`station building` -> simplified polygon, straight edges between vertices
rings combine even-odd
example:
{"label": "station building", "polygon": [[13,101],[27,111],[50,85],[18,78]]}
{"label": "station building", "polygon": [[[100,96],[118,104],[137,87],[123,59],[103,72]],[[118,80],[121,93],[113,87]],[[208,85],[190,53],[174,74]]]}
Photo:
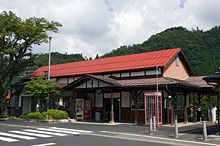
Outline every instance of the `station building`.
{"label": "station building", "polygon": [[[178,115],[178,119],[187,122],[191,118],[195,121],[196,117],[195,101],[196,99],[200,100],[204,95],[210,97],[213,92],[213,86],[208,84],[203,80],[204,76],[196,76],[189,62],[181,48],[174,48],[176,49],[171,49],[128,55],[90,60],[77,62],[53,65],[51,66],[50,77],[57,83],[59,83],[62,89],[62,94],[57,102],[58,105],[63,107],[68,110],[70,117],[79,120],[95,120],[99,114],[100,120],[114,122],[131,122],[148,124],[150,117],[155,116],[158,124],[168,123],[171,122],[173,115]],[[43,76],[45,77],[48,70],[48,66],[45,66],[38,69],[25,77],[22,81],[17,83],[12,86],[11,106],[15,114],[21,114],[34,111],[36,106],[40,106],[39,103],[30,96],[25,94],[23,90],[24,85],[27,80],[34,77]],[[193,116],[194,117],[189,117],[189,108],[193,108]]]}

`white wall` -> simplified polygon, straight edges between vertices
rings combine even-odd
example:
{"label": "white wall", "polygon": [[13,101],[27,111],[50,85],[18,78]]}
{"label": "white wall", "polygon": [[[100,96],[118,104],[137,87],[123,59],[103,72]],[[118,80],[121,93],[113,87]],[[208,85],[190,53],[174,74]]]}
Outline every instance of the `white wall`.
{"label": "white wall", "polygon": [[[113,95],[112,94],[113,98],[120,98],[120,93],[112,93]],[[111,93],[104,93],[104,98],[111,98]]]}
{"label": "white wall", "polygon": [[140,71],[136,72],[131,72],[131,76],[144,76],[145,75],[144,71]]}
{"label": "white wall", "polygon": [[61,84],[66,83],[67,83],[67,78],[59,78],[58,80],[57,78],[57,83]]}

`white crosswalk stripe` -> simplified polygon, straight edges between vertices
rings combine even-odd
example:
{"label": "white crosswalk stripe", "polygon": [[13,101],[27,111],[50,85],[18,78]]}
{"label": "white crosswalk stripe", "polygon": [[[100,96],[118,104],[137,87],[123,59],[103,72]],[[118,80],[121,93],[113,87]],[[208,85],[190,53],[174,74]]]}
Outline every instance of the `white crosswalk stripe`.
{"label": "white crosswalk stripe", "polygon": [[67,136],[67,134],[59,133],[50,132],[46,131],[41,131],[37,130],[25,129],[26,130],[22,130],[24,131],[37,133],[46,134],[58,136]]}
{"label": "white crosswalk stripe", "polygon": [[0,140],[2,141],[11,142],[15,142],[20,140],[4,137],[0,137]]}
{"label": "white crosswalk stripe", "polygon": [[42,134],[33,133],[29,132],[19,131],[10,131],[8,132],[15,133],[24,135],[28,135],[33,136],[46,138],[53,137],[53,136]]}
{"label": "white crosswalk stripe", "polygon": [[42,130],[54,132],[64,133],[69,134],[75,134],[73,135],[78,134],[79,134],[79,132],[67,131],[59,130],[53,129],[41,128],[37,128],[38,130]]}
{"label": "white crosswalk stripe", "polygon": [[5,136],[16,138],[24,139],[26,140],[30,140],[37,139],[33,137],[20,135],[3,132],[0,132],[0,135]]}
{"label": "white crosswalk stripe", "polygon": [[50,127],[53,129],[64,130],[76,132],[88,133],[92,133],[93,131],[82,130],[74,129],[60,128],[54,127]]}
{"label": "white crosswalk stripe", "polygon": [[37,137],[48,138],[56,136],[67,136],[68,134],[71,135],[77,135],[82,133],[86,134],[87,133],[92,133],[93,131],[82,130],[74,129],[63,128],[53,127],[47,127],[49,128],[44,128],[28,129],[16,130],[5,132],[1,132],[0,130],[0,141],[12,142],[16,142],[20,140],[17,139],[32,140],[39,138]]}

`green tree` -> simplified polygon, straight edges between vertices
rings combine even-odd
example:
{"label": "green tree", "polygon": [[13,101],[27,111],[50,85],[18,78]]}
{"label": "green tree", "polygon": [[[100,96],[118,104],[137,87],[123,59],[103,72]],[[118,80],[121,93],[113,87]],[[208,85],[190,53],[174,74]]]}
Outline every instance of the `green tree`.
{"label": "green tree", "polygon": [[42,43],[48,43],[48,36],[47,32],[58,32],[58,27],[62,26],[60,23],[52,21],[50,22],[44,18],[37,18],[33,17],[25,19],[21,19],[21,18],[16,16],[13,12],[9,11],[10,12],[3,11],[0,15],[0,72],[0,112],[6,109],[5,97],[10,89],[10,86],[15,76],[16,76],[21,72],[27,67],[33,65],[32,45],[39,45]]}
{"label": "green tree", "polygon": [[26,82],[26,85],[24,86],[24,90],[26,94],[33,96],[34,99],[35,97],[35,102],[37,98],[40,98],[41,103],[44,105],[45,105],[45,101],[48,99],[48,95],[49,95],[49,99],[56,97],[58,95],[60,95],[61,91],[59,90],[60,86],[58,83],[54,83],[54,81],[52,80],[46,80],[42,77],[38,77],[36,78],[32,78],[31,81]]}

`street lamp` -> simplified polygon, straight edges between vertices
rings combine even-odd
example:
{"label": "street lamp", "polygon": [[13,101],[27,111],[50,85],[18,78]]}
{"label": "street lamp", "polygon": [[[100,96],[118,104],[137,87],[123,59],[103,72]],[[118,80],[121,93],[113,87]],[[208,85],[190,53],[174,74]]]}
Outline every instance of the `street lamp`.
{"label": "street lamp", "polygon": [[159,69],[157,65],[156,70],[156,79],[157,83],[155,84],[157,85],[156,89],[157,87],[156,91],[157,89],[156,94],[156,102],[157,108],[156,106],[157,114],[157,125],[159,125],[159,111],[158,98],[158,93],[159,87],[158,80],[158,76],[160,69],[160,67]]}
{"label": "street lamp", "polygon": [[51,54],[50,52],[51,48],[51,41],[52,37],[50,35],[49,40],[49,53],[48,66],[48,80],[50,80],[50,68]]}
{"label": "street lamp", "polygon": [[[49,53],[48,57],[49,55],[48,62],[48,77],[47,75],[48,78],[46,79],[50,80],[50,68],[51,54],[50,52],[51,48],[51,41],[52,37],[50,35],[49,38]],[[48,97],[47,101],[48,107],[47,105],[48,111],[50,107],[49,98],[49,94],[48,92]]]}

